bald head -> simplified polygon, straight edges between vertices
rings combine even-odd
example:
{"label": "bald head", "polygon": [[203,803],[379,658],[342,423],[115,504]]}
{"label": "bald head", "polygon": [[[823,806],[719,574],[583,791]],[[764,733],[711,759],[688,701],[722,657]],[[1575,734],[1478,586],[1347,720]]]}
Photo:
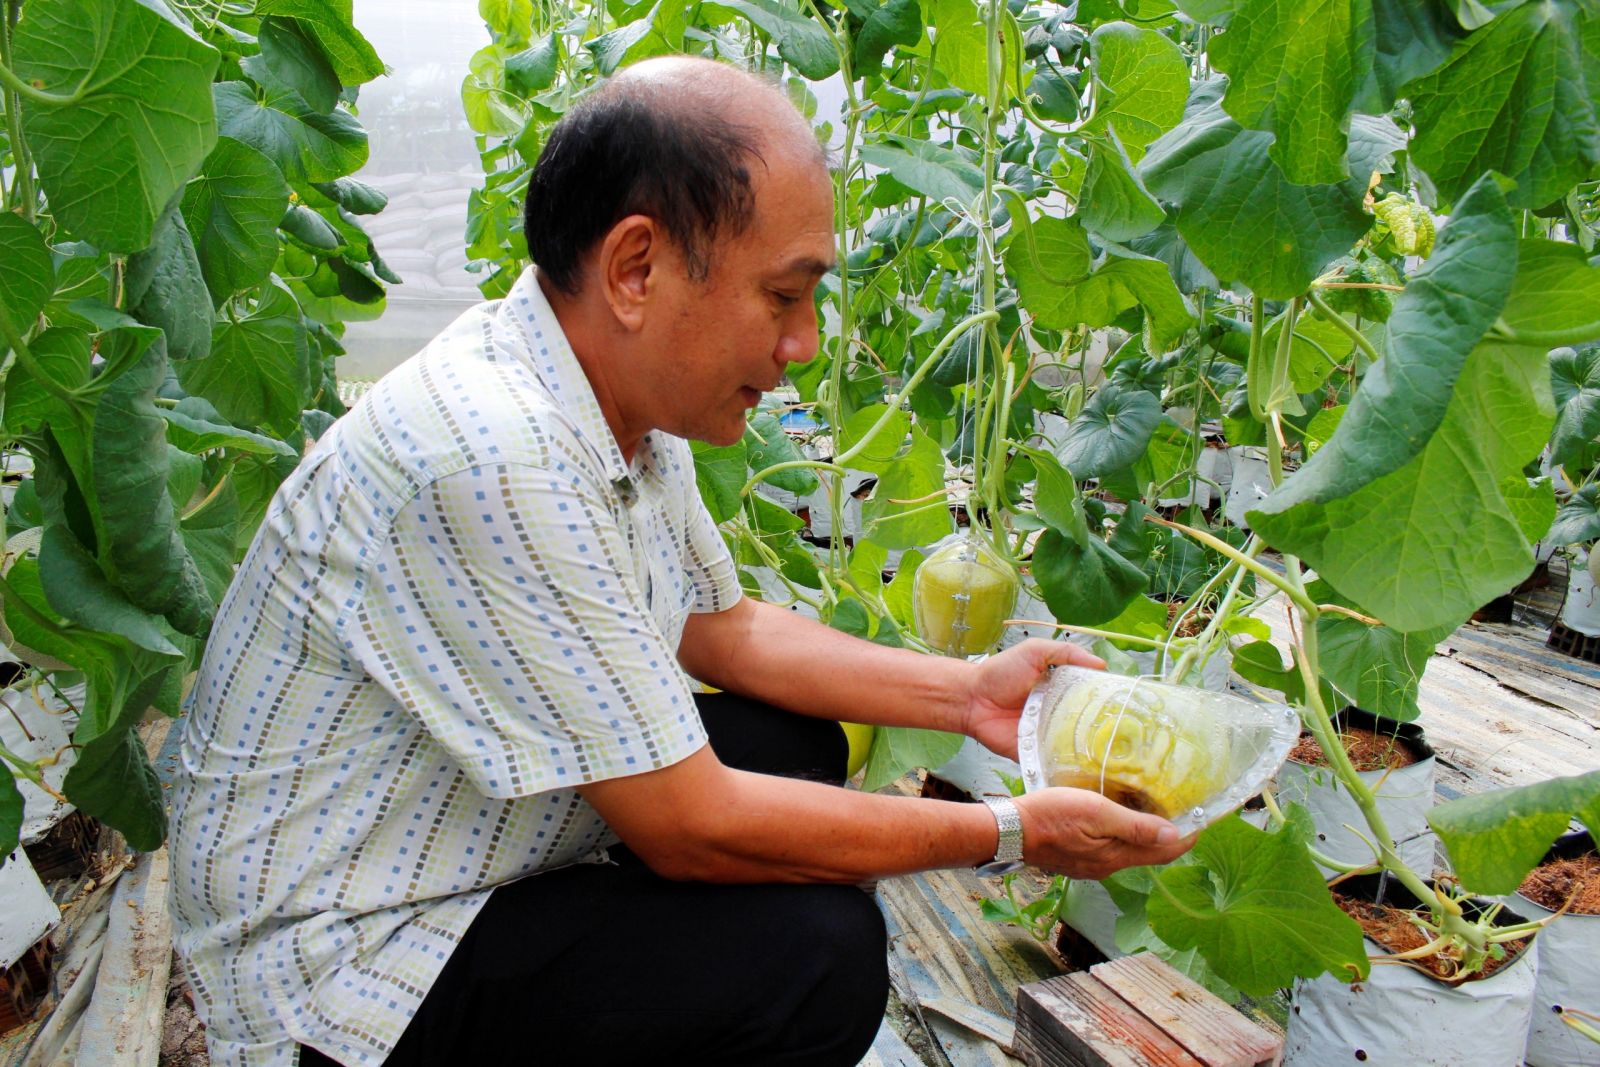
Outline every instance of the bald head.
{"label": "bald head", "polygon": [[754,216],[754,171],[805,166],[826,168],[826,157],[806,122],[776,86],[736,68],[698,57],[674,56],[648,60],[624,70],[592,92],[556,124],[532,173],[524,212],[525,230],[531,257],[554,287],[570,295],[580,291],[582,258],[620,219],[637,214],[656,218],[682,251],[691,274],[704,279],[716,240],[741,234]]}

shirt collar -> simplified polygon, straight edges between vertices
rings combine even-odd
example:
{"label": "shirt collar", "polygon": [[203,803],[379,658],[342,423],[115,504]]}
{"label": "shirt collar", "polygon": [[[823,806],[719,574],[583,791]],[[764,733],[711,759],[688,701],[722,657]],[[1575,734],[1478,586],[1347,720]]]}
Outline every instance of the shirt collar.
{"label": "shirt collar", "polygon": [[625,460],[611,428],[605,420],[594,391],[536,277],[535,268],[527,267],[502,302],[502,308],[518,322],[528,338],[532,369],[576,425],[579,432],[598,453],[606,476],[629,506],[636,500],[638,479],[646,472],[656,474],[658,464],[656,432],[647,433],[641,441],[632,467]]}

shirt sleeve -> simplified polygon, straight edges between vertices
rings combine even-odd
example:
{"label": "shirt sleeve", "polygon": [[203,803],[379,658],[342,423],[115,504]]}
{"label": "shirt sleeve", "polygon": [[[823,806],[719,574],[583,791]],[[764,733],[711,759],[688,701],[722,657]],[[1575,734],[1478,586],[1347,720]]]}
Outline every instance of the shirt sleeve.
{"label": "shirt sleeve", "polygon": [[352,656],[452,754],[480,791],[490,797],[511,798],[639,773],[675,763],[706,743],[687,681],[644,600],[624,534],[601,492],[568,469],[509,463],[475,467],[442,477],[424,488],[402,509],[369,572],[368,585],[345,627]]}
{"label": "shirt sleeve", "polygon": [[705,505],[693,475],[693,458],[688,446],[684,444],[675,460],[674,471],[679,480],[683,507],[683,518],[679,528],[684,530],[683,563],[693,590],[692,611],[696,613],[714,613],[733,607],[743,596],[735,564],[720,530]]}

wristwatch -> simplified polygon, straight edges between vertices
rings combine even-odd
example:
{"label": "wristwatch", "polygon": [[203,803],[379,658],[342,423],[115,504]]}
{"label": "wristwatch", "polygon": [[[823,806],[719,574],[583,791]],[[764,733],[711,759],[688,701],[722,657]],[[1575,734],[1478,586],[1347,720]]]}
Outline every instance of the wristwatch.
{"label": "wristwatch", "polygon": [[997,849],[993,860],[977,867],[977,873],[988,876],[996,876],[1011,873],[1023,867],[1023,839],[1021,818],[1017,807],[1011,798],[986,796],[979,799],[991,810],[997,822],[999,834]]}

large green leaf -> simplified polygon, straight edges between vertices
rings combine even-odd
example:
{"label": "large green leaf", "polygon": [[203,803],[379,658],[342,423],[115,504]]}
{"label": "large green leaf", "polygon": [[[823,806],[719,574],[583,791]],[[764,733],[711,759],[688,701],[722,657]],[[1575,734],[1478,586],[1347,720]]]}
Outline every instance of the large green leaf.
{"label": "large green leaf", "polygon": [[257,0],[254,13],[261,16],[273,15],[292,18],[300,22],[322,47],[340,82],[348,86],[359,85],[385,74],[384,64],[370,44],[353,23],[353,0]]}
{"label": "large green leaf", "polygon": [[1278,549],[1301,557],[1340,592],[1389,625],[1406,632],[1460,623],[1474,610],[1518,583],[1533,566],[1532,549],[1517,511],[1507,499],[1507,487],[1524,482],[1521,468],[1542,449],[1554,418],[1544,351],[1487,343],[1473,350],[1458,377],[1443,421],[1417,454],[1402,466],[1340,495],[1280,507],[1279,495],[1291,489],[1352,425],[1348,413],[1333,437],[1300,472],[1247,516],[1252,528]]}
{"label": "large green leaf", "polygon": [[178,378],[187,392],[204,397],[231,422],[246,426],[270,426],[279,437],[289,437],[299,426],[300,414],[309,396],[309,348],[306,334],[300,322],[286,313],[292,309],[292,298],[282,296],[264,301],[253,314],[237,320],[220,321],[214,330],[212,357],[200,362],[177,365]]}
{"label": "large green leaf", "polygon": [[[114,634],[139,647],[161,655],[176,656],[182,654],[163,631],[158,618],[135,605],[106,579],[99,567],[71,532],[63,526],[51,525],[45,529],[39,553],[40,577],[50,605],[64,617],[88,629]],[[163,488],[160,495],[167,499]]]}
{"label": "large green leaf", "polygon": [[315,111],[330,112],[336,106],[341,87],[338,77],[320,46],[300,23],[291,19],[268,17],[262,19],[257,36],[260,54],[241,61],[245,72],[259,84],[276,89],[285,89],[298,93]]}
{"label": "large green leaf", "polygon": [[1213,37],[1208,49],[1213,66],[1230,77],[1223,106],[1232,117],[1247,128],[1276,134],[1268,153],[1290,181],[1302,185],[1339,183],[1347,177],[1346,162],[1348,118],[1358,83],[1372,65],[1373,31],[1370,0],[1308,0],[1287,5],[1276,0],[1240,0],[1225,31]]}
{"label": "large green leaf", "polygon": [[895,139],[891,142],[862,145],[859,155],[864,163],[886,171],[904,186],[938,203],[952,198],[965,208],[983,188],[982,172],[967,155],[950,148],[929,142],[909,139]]}
{"label": "large green leaf", "polygon": [[1585,445],[1600,437],[1600,346],[1590,346],[1580,350],[1561,348],[1549,353],[1554,396],[1559,416],[1551,439],[1551,462],[1563,465],[1574,460]]}
{"label": "large green leaf", "polygon": [[986,35],[975,4],[968,0],[927,0],[925,11],[933,25],[935,40],[934,66],[948,78],[951,85],[974,94],[986,94],[988,84]]}
{"label": "large green leaf", "polygon": [[1151,195],[1133,169],[1125,150],[1112,134],[1107,144],[1095,144],[1091,151],[1081,198],[1080,216],[1085,227],[1109,241],[1122,242],[1144,235],[1159,226],[1165,220],[1165,211]]}
{"label": "large green leaf", "polygon": [[177,447],[196,454],[219,448],[227,448],[246,453],[299,458],[295,449],[284,441],[237,427],[228,423],[213,405],[198,397],[185,397],[173,408],[163,408],[159,410],[168,423],[167,439]]}
{"label": "large green leaf", "polygon": [[1508,196],[1514,207],[1537,208],[1556,200],[1600,165],[1600,69],[1591,58],[1600,41],[1600,14],[1582,0],[1549,0],[1521,5],[1480,28],[1456,45],[1447,63],[1408,88],[1417,130],[1412,149],[1416,163],[1428,172],[1446,200],[1458,197],[1487,170],[1503,173],[1518,183]]}
{"label": "large green leaf", "polygon": [[1301,841],[1292,832],[1265,833],[1237,819],[1226,819],[1204,830],[1194,848],[1195,864],[1170,867],[1159,874],[1146,908],[1154,933],[1177,950],[1196,948],[1222,978],[1251,996],[1265,996],[1301,977],[1312,978],[1330,971],[1342,979],[1365,978],[1369,967],[1359,926],[1332,902],[1321,874]]}
{"label": "large green leaf", "polygon": [[367,135],[354,117],[341,109],[326,113],[315,111],[295,93],[283,90],[255,90],[245,82],[229,81],[214,86],[217,119],[221,134],[245,143],[265,155],[291,181],[327,182],[354,172],[366,162],[368,154]]}
{"label": "large green leaf", "polygon": [[827,31],[799,8],[790,6],[782,0],[715,0],[715,5],[736,11],[773,39],[782,58],[806,79],[820,81],[836,73],[839,68],[838,54]]}
{"label": "large green leaf", "polygon": [[1466,889],[1479,894],[1510,894],[1516,889],[1574,817],[1580,819],[1594,835],[1600,836],[1600,770],[1581,775],[1558,778],[1519,788],[1482,793],[1443,803],[1429,810],[1428,821],[1447,847],[1454,872]]}
{"label": "large green leaf", "polygon": [[210,89],[219,56],[156,0],[32,0],[14,32],[14,66],[19,77],[54,94],[83,94],[69,106],[28,103],[22,108],[23,129],[54,218],[77,236],[111,252],[136,252],[149,244],[155,222],[210,151],[217,132]]}
{"label": "large green leaf", "polygon": [[[1118,950],[1132,954],[1144,951],[1151,952],[1174,968],[1231,1003],[1239,1001],[1239,991],[1216,974],[1196,949],[1176,950],[1156,936],[1149,924],[1147,912],[1148,897],[1155,891],[1154,883],[1162,868],[1146,867],[1125,868],[1100,883],[1119,910],[1114,929],[1114,937]],[[1186,864],[1194,862],[1186,853],[1173,863]]]}
{"label": "large green leaf", "polygon": [[[887,419],[883,426],[845,466],[875,474],[881,474],[888,471],[905,445],[911,432],[911,417],[904,410],[896,409]],[[874,404],[857,410],[845,423],[837,443],[839,454],[857,447],[889,408],[883,404]]]}
{"label": "large green leaf", "polygon": [[1367,174],[1392,168],[1391,153],[1403,140],[1390,122],[1359,116],[1352,120],[1350,135],[1350,173],[1361,176],[1335,184],[1299,185],[1290,182],[1270,156],[1272,134],[1244,130],[1221,108],[1221,86],[1214,80],[1196,87],[1181,125],[1152,144],[1138,171],[1153,194],[1176,205],[1175,221],[1179,231],[1200,260],[1224,283],[1240,283],[1267,299],[1287,299],[1302,293],[1324,268],[1346,252],[1371,227],[1371,218],[1362,207]]}
{"label": "large green leaf", "polygon": [[279,251],[277,227],[289,204],[289,189],[277,167],[259,151],[231,137],[220,137],[202,170],[185,191],[182,208],[207,287],[217,305],[232,295],[263,282],[272,269]]}
{"label": "large green leaf", "polygon": [[[48,248],[38,230],[19,216],[8,212],[0,212],[0,307],[10,330],[22,336],[29,331],[54,290],[54,268]],[[9,350],[9,346],[0,334],[0,344]]]}
{"label": "large green leaf", "polygon": [[1390,110],[1404,85],[1432,71],[1447,59],[1453,44],[1465,32],[1442,4],[1433,2],[1419,3],[1414,0],[1371,0],[1374,25],[1375,53],[1373,65],[1357,94],[1356,108],[1369,114],[1380,114]]}
{"label": "large green leaf", "polygon": [[179,361],[204,359],[210,352],[213,316],[212,303],[192,240],[181,213],[174,207],[158,222],[152,246],[127,258],[126,297],[128,309],[137,320],[163,330],[168,358]]}
{"label": "large green leaf", "polygon": [[858,78],[877,72],[881,67],[884,54],[897,45],[913,46],[922,40],[923,30],[921,12],[917,0],[886,0],[869,13],[854,38],[853,74]]}
{"label": "large green leaf", "polygon": [[[783,429],[778,417],[770,412],[762,412],[753,417],[744,437],[750,469],[756,472],[781,463],[804,460],[799,450]],[[805,468],[795,468],[775,473],[767,479],[767,483],[789,492],[803,495],[816,491],[819,481],[813,470]]]}
{"label": "large green leaf", "polygon": [[[168,365],[163,346],[152,345],[105,389],[96,408],[92,441],[93,485],[102,527],[110,542],[101,550],[115,584],[141,609],[161,615],[179,632],[203,638],[215,607],[179,532],[173,503],[165,489],[168,478],[167,424],[153,400],[166,378]],[[101,338],[124,344],[118,333]]]}
{"label": "large green leaf", "polygon": [[730,446],[718,446],[696,441],[691,443],[694,458],[696,479],[700,494],[714,520],[721,524],[739,513],[741,502],[740,491],[747,477],[747,448],[743,442]]}
{"label": "large green leaf", "polygon": [[157,697],[171,668],[163,668],[134,685],[109,694],[91,694],[91,705],[108,701],[115,706],[101,730],[89,736],[81,719],[73,741],[80,746],[77,759],[63,782],[63,791],[80,810],[121,832],[132,849],[149,852],[161,846],[166,830],[165,803],[160,781],[134,728]]}
{"label": "large green leaf", "polygon": [[1560,507],[1548,535],[1550,542],[1559,545],[1569,545],[1582,543],[1600,538],[1600,482],[1592,482],[1581,487],[1566,500]]}
{"label": "large green leaf", "polygon": [[[1434,255],[1397,301],[1388,326],[1388,355],[1369,370],[1332,439],[1318,449],[1304,467],[1251,513],[1251,526],[1279,548],[1314,558],[1301,550],[1326,539],[1328,515],[1352,507],[1359,494],[1429,449],[1452,406],[1492,399],[1461,388],[1461,377],[1477,342],[1502,311],[1511,292],[1517,245],[1512,218],[1498,186],[1487,177],[1463,198]],[[1467,482],[1466,496],[1489,506],[1484,518],[1506,513],[1496,485],[1507,472],[1503,466],[1515,459],[1517,470],[1528,457],[1504,453],[1495,442],[1477,442],[1474,460],[1463,465],[1465,450],[1449,461],[1450,443],[1442,441],[1431,459]],[[1438,625],[1460,612],[1406,624],[1389,617],[1347,583],[1356,576],[1341,577],[1313,562],[1335,586],[1401,630]],[[1448,549],[1443,527],[1436,531],[1411,530],[1438,564],[1461,549]],[[1547,391],[1522,393],[1537,421],[1540,406],[1548,404]],[[1382,493],[1390,507],[1396,504],[1404,481],[1387,483]],[[1325,549],[1348,554],[1358,539],[1344,538],[1342,549]],[[1466,608],[1468,612],[1498,594],[1491,592]],[[1493,493],[1494,502],[1479,499],[1479,492]],[[1507,548],[1522,544],[1520,531]],[[1460,587],[1465,577],[1450,580]],[[1511,394],[1499,400],[1515,403]]]}
{"label": "large green leaf", "polygon": [[1322,676],[1344,696],[1347,702],[1384,717],[1409,722],[1420,716],[1417,696],[1422,676],[1437,644],[1452,632],[1449,625],[1407,634],[1388,626],[1376,626],[1337,614],[1325,614],[1318,620],[1319,664]]}
{"label": "large green leaf", "polygon": [[865,770],[863,791],[873,792],[890,784],[912,769],[937,767],[949,761],[960,749],[964,739],[961,735],[939,731],[892,727],[879,727],[875,732],[872,746]]}
{"label": "large green leaf", "polygon": [[863,506],[863,536],[891,549],[910,549],[934,543],[953,531],[954,523],[947,501],[942,495],[927,499],[944,489],[945,455],[938,443],[919,427],[913,427],[909,443],[901,448],[891,463],[879,474],[878,483]]}
{"label": "large green leaf", "polygon": [[1189,88],[1189,71],[1178,45],[1155,30],[1137,27],[1125,22],[1110,22],[1097,28],[1089,40],[1098,100],[1093,117],[1084,126],[1085,132],[1096,133],[1113,130],[1132,158],[1142,155],[1145,146],[1176,125],[1182,117]]}
{"label": "large green leaf", "polygon": [[0,765],[0,867],[19,844],[21,827],[25,818],[25,801],[9,768]]}
{"label": "large green leaf", "polygon": [[1591,266],[1577,245],[1543,239],[1529,239],[1519,242],[1514,284],[1501,314],[1505,326],[1516,332],[1558,331],[1569,336],[1581,334],[1585,340],[1600,340],[1600,266]]}
{"label": "large green leaf", "polygon": [[1096,536],[1091,535],[1081,544],[1049,528],[1041,535],[1034,549],[1031,572],[1048,607],[1059,622],[1076,625],[1093,626],[1118,617],[1148,585],[1149,579],[1142,570]]}
{"label": "large green leaf", "polygon": [[[75,436],[76,420],[54,393],[48,391],[27,366],[15,365],[10,371],[5,381],[4,410],[5,427],[13,433],[21,433],[51,422],[58,437]],[[56,384],[67,389],[76,389],[88,383],[92,357],[91,338],[85,331],[66,327],[52,327],[37,336],[29,346],[36,366]]]}
{"label": "large green leaf", "polygon": [[1076,480],[1098,478],[1130,466],[1144,454],[1161,416],[1160,401],[1147,391],[1110,381],[1098,389],[1079,415],[1073,420],[1056,453]]}

